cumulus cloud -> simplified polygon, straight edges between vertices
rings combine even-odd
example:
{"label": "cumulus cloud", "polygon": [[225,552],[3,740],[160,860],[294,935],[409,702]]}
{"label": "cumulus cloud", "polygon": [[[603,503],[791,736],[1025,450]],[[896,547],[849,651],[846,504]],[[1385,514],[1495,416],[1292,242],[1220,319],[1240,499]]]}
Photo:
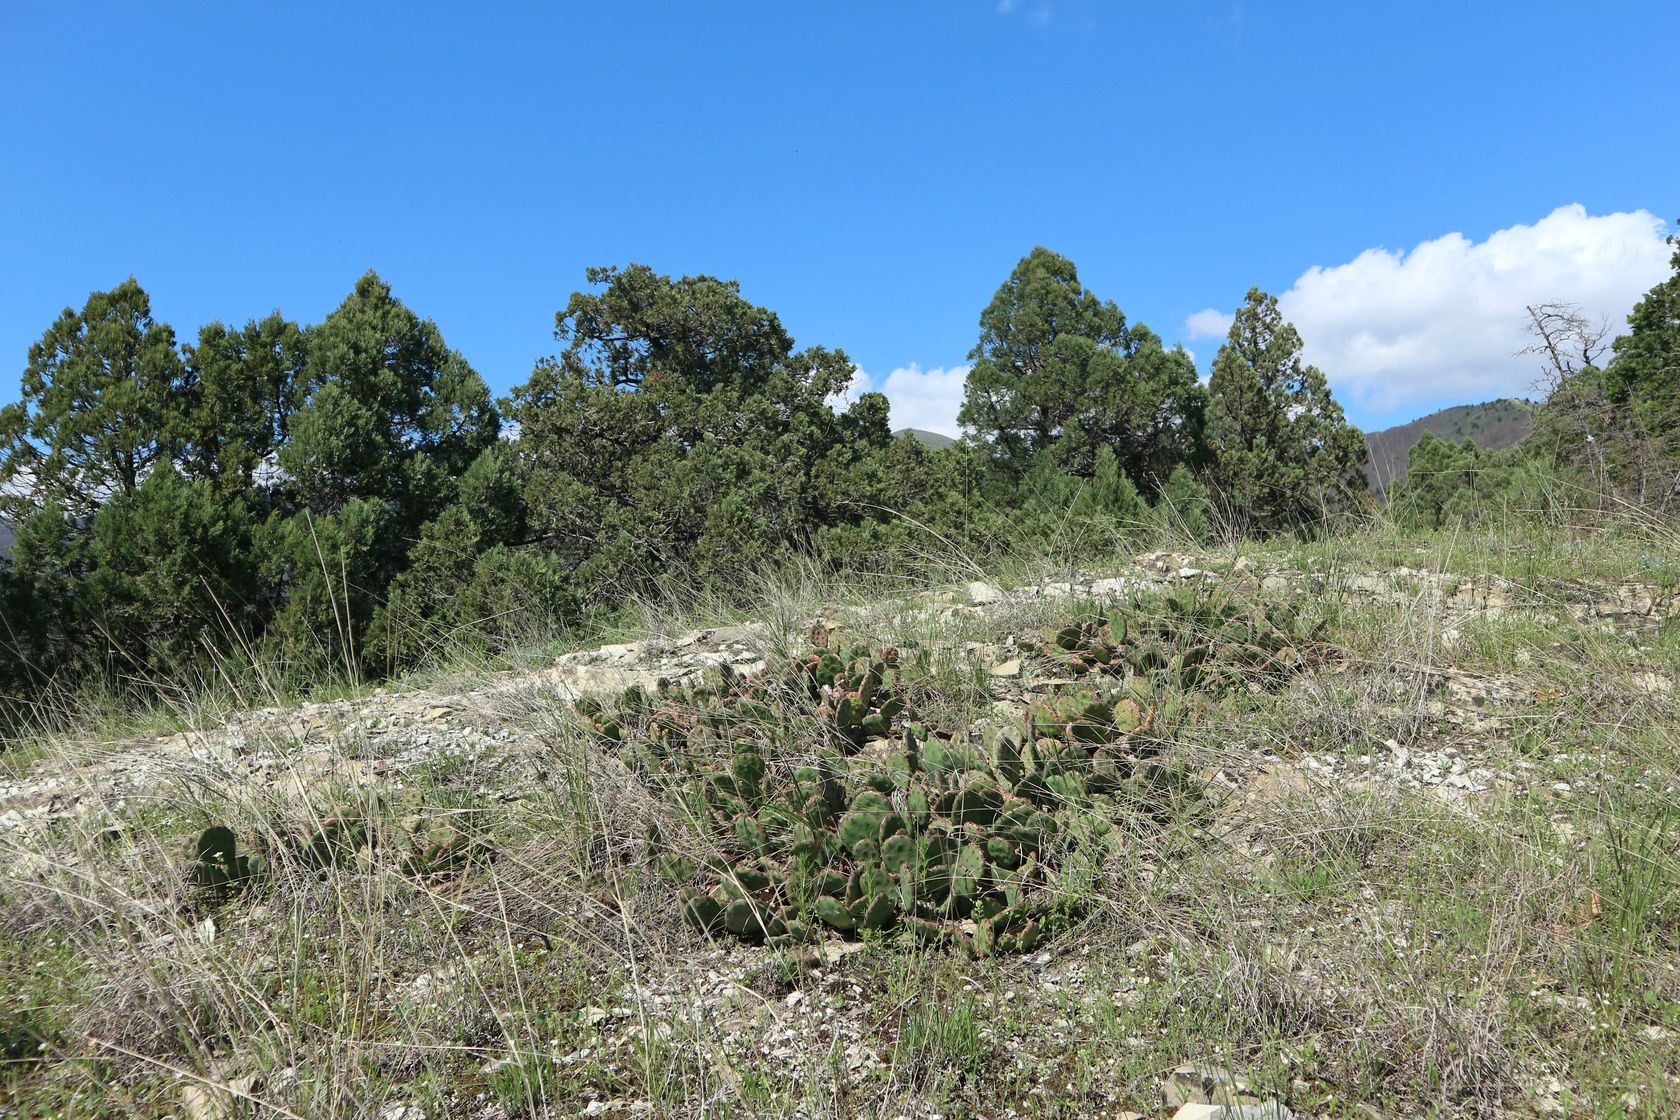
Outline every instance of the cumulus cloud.
{"label": "cumulus cloud", "polygon": [[[1535,358],[1515,354],[1527,344],[1525,305],[1556,301],[1579,304],[1590,318],[1608,320],[1613,334],[1625,330],[1625,317],[1642,294],[1668,274],[1671,249],[1665,243],[1666,222],[1646,210],[1593,216],[1577,203],[1559,208],[1532,225],[1513,225],[1475,243],[1457,232],[1424,242],[1409,251],[1371,248],[1346,264],[1312,267],[1279,297],[1280,311],[1300,329],[1308,360],[1323,370],[1341,399],[1367,411],[1381,414],[1405,405],[1451,399],[1467,402],[1526,393],[1538,379]],[[1213,327],[1214,311],[1191,315],[1187,331]]]}
{"label": "cumulus cloud", "polygon": [[846,404],[867,392],[880,392],[890,401],[890,423],[894,429],[912,427],[956,437],[961,435],[956,418],[962,403],[965,381],[970,367],[965,364],[924,370],[916,363],[895,369],[884,378],[878,379],[859,369],[839,404]]}
{"label": "cumulus cloud", "polygon": [[1229,311],[1223,312],[1213,308],[1208,308],[1189,315],[1185,322],[1186,337],[1192,340],[1211,338],[1223,340],[1226,336],[1235,316]]}

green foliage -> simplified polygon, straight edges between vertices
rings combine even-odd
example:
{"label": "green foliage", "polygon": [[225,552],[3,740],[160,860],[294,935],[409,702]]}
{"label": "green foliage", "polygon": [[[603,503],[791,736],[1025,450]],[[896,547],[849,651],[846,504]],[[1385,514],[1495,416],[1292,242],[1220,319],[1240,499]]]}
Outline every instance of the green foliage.
{"label": "green foliage", "polygon": [[1359,430],[1347,424],[1320,371],[1301,362],[1302,343],[1294,327],[1281,318],[1275,298],[1252,288],[1213,364],[1207,414],[1208,476],[1220,503],[1238,527],[1262,531],[1292,528],[1345,508],[1364,491],[1361,470],[1366,451]]}
{"label": "green foliage", "polygon": [[559,358],[542,363],[513,397],[511,415],[520,427],[519,455],[526,468],[530,529],[577,576],[580,594],[617,594],[647,585],[666,573],[724,581],[806,544],[822,527],[857,524],[880,517],[882,475],[864,464],[892,446],[883,400],[868,394],[839,415],[827,403],[852,379],[852,365],[841,352],[814,348],[797,352],[775,315],[740,298],[737,284],[702,276],[672,280],[638,264],[624,269],[591,269],[589,282],[605,286],[599,294],[577,293],[557,318],[556,338],[569,344]]}
{"label": "green foliage", "polygon": [[578,602],[570,579],[551,555],[496,543],[484,548],[488,535],[481,533],[462,502],[449,507],[425,527],[404,568],[392,582],[386,602],[378,608],[370,624],[367,659],[390,670],[410,665],[453,645],[490,651],[501,651],[522,640],[551,636],[577,614]]}
{"label": "green foliage", "polygon": [[380,590],[387,584],[394,561],[391,553],[392,515],[386,504],[370,499],[357,499],[328,514],[318,516],[306,510],[289,517],[272,516],[257,535],[265,585],[280,590],[281,601],[269,624],[268,642],[280,657],[308,672],[357,665],[359,652],[376,611]]}
{"label": "green foliage", "polygon": [[238,853],[235,833],[228,827],[217,825],[206,829],[194,839],[191,851],[192,861],[190,867],[193,882],[204,890],[223,896],[246,887],[266,872],[266,863],[259,857]]}
{"label": "green foliage", "polygon": [[1129,326],[1118,307],[1084,289],[1070,260],[1039,246],[1019,262],[980,317],[981,338],[972,352],[960,421],[988,442],[993,457],[1007,475],[1018,478],[1042,460],[1081,478],[1094,475],[1101,448],[1119,457],[1118,467],[1136,486],[1154,488],[1177,464],[1195,456],[1204,397],[1192,362],[1182,350],[1165,351],[1159,338],[1142,325]]}
{"label": "green foliage", "polygon": [[[476,524],[467,540],[444,539],[471,516],[456,513],[426,536],[424,527],[455,499],[455,477],[470,474],[473,497],[486,499],[485,520],[497,534],[517,527],[518,503],[508,499],[505,464],[494,459],[472,470],[495,441],[500,424],[486,386],[458,352],[448,349],[434,323],[421,319],[393,296],[388,285],[370,271],[340,307],[307,333],[307,355],[288,438],[277,454],[289,515],[276,514],[263,533],[265,578],[280,600],[272,624],[273,642],[291,659],[358,667],[375,618],[398,573],[408,567],[411,543],[429,541],[425,569],[411,580],[451,576],[460,567],[442,553],[464,550],[469,574],[478,549],[496,542]],[[373,650],[390,664],[407,662],[414,645],[388,636],[413,630],[415,609],[444,608],[446,598],[417,604],[414,592],[397,591],[403,624],[380,627],[387,640]],[[453,619],[436,619],[446,629]]]}
{"label": "green foliage", "polygon": [[7,709],[41,693],[58,674],[70,675],[86,668],[91,637],[76,610],[76,589],[90,566],[88,542],[61,506],[48,503],[19,524],[10,559],[0,559],[0,693]]}
{"label": "green foliage", "polygon": [[[66,307],[41,339],[30,346],[20,402],[0,408],[0,511],[21,521],[42,504],[57,504],[76,520],[91,515],[108,497],[135,491],[152,465],[169,458],[178,427],[174,401],[182,388],[183,372],[172,328],[152,319],[148,294],[131,278],[110,291],[92,293],[80,313]],[[34,501],[12,492],[20,483]]]}
{"label": "green foliage", "polygon": [[1055,660],[1061,669],[1076,676],[1100,676],[1126,682],[1132,703],[1144,706],[1146,723],[1156,718],[1152,706],[1158,699],[1169,706],[1160,714],[1172,719],[1183,696],[1192,693],[1216,697],[1232,692],[1281,687],[1294,675],[1333,653],[1324,640],[1327,621],[1309,622],[1292,603],[1268,603],[1259,608],[1201,593],[1165,596],[1126,615],[1100,612],[1066,626],[1045,630],[1040,643],[1025,643],[1024,648]]}
{"label": "green foliage", "polygon": [[243,499],[260,491],[259,474],[270,457],[287,443],[292,418],[302,389],[302,370],[307,357],[307,335],[298,325],[276,313],[235,330],[217,321],[200,328],[197,344],[184,347],[186,404],[181,408],[179,466],[189,478],[215,480],[220,493]]}
{"label": "green foliage", "polygon": [[1097,449],[1093,474],[1071,502],[1070,511],[1073,517],[1100,518],[1123,524],[1137,523],[1148,517],[1149,507],[1130,476],[1122,471],[1119,459],[1111,445],[1104,444]]}
{"label": "green foliage", "polygon": [[[566,613],[553,566],[506,557],[525,529],[521,474],[510,452],[494,450],[499,422],[486,386],[430,322],[408,311],[371,272],[323,323],[306,329],[275,314],[239,329],[209,323],[181,359],[171,329],[152,320],[147,295],[133,280],[90,297],[80,313],[67,308],[30,352],[21,401],[0,411],[0,515],[19,527],[14,556],[1,560],[0,691],[15,699],[56,679],[117,674],[146,682],[198,671],[221,651],[266,646],[297,665],[300,677],[326,667],[357,672],[374,619],[423,528],[458,500],[473,503],[465,577],[423,622],[434,629],[458,627],[461,616],[506,596],[510,580],[529,580],[547,607]],[[436,547],[410,586],[440,574]],[[434,544],[455,521],[433,531]]]}
{"label": "green foliage", "polygon": [[1670,261],[1675,273],[1652,287],[1628,315],[1629,333],[1614,340],[1614,357],[1609,368],[1611,398],[1647,414],[1652,427],[1666,424],[1669,434],[1674,433],[1674,420],[1680,416],[1680,340],[1680,234],[1667,239],[1674,251]]}
{"label": "green foliage", "polygon": [[[1077,915],[1082,884],[1117,837],[1115,818],[1160,810],[1160,792],[1179,779],[1154,759],[1157,710],[1118,690],[1048,695],[1031,705],[1021,727],[992,727],[977,744],[915,719],[892,694],[899,658],[894,651],[841,653],[823,644],[783,672],[721,678],[699,687],[650,695],[633,689],[612,706],[582,700],[577,712],[606,745],[614,746],[656,793],[681,808],[694,842],[671,844],[656,830],[649,838],[654,867],[681,889],[683,915],[690,924],[711,932],[779,943],[810,939],[826,928],[846,933],[880,931],[962,945],[975,954],[1029,950]],[[788,724],[787,701],[802,697],[827,733],[820,745],[783,754],[764,745]]]}
{"label": "green foliage", "polygon": [[1515,509],[1533,517],[1549,510],[1554,480],[1544,463],[1529,450],[1487,451],[1478,448],[1468,438],[1458,445],[1440,439],[1426,431],[1409,453],[1406,477],[1390,491],[1390,510],[1402,524],[1427,530],[1453,524],[1470,524],[1497,513]]}
{"label": "green foliage", "polygon": [[932,451],[909,435],[888,440],[882,450],[859,453],[856,441],[843,441],[817,477],[824,504],[836,509],[860,511],[860,518],[817,527],[810,546],[815,555],[836,568],[874,572],[912,569],[930,553],[944,556],[956,551],[971,557],[988,555],[1000,539],[1020,532],[1020,522],[1005,505],[994,501],[988,485],[991,469],[981,452],[967,442]]}
{"label": "green foliage", "polygon": [[278,454],[278,464],[289,480],[288,487],[313,511],[324,513],[334,512],[360,497],[371,497],[387,491],[381,477],[390,470],[392,464],[377,435],[378,419],[373,409],[340,384],[329,383],[318,388],[291,421],[291,437]]}
{"label": "green foliage", "polygon": [[1157,519],[1174,531],[1195,541],[1208,539],[1211,530],[1210,515],[1212,504],[1210,493],[1184,464],[1175,467],[1159,493],[1155,507]]}
{"label": "green foliage", "polygon": [[88,519],[74,521],[52,506],[43,507],[21,525],[9,566],[0,566],[0,598],[5,606],[0,645],[16,655],[0,673],[0,691],[40,688],[57,674],[89,673],[97,668],[139,679],[166,677],[200,664],[232,634],[248,632],[261,608],[252,534],[255,527],[242,501],[222,497],[209,482],[184,480],[169,463],[158,464],[133,491],[115,493]]}
{"label": "green foliage", "polygon": [[1630,331],[1613,342],[1614,358],[1601,367],[1604,330],[1584,317],[1577,308],[1556,304],[1529,309],[1538,339],[1532,350],[1541,356],[1550,393],[1538,415],[1533,442],[1550,453],[1558,464],[1578,472],[1607,505],[1612,497],[1642,509],[1669,509],[1680,477],[1680,389],[1675,375],[1680,366],[1680,236],[1672,237],[1674,273],[1648,291],[1628,316]]}
{"label": "green foliage", "polygon": [[553,556],[524,546],[527,516],[516,458],[508,444],[497,442],[483,451],[457,483],[457,499],[423,527],[371,625],[368,659],[391,670],[408,665],[455,644],[496,651],[522,639],[553,634],[575,616],[578,605],[571,580]]}
{"label": "green foliage", "polygon": [[[371,271],[359,279],[352,294],[318,326],[310,329],[304,377],[305,400],[295,424],[313,426],[314,434],[282,464],[300,481],[306,475],[324,475],[332,484],[324,495],[299,487],[311,508],[322,509],[356,498],[376,497],[398,503],[415,523],[435,510],[443,480],[458,477],[497,436],[500,423],[485,383],[458,352],[448,348],[434,322],[420,318],[393,296],[389,286]],[[371,439],[372,454],[341,445],[340,440],[353,436]],[[329,387],[337,389],[325,402],[316,399]],[[320,419],[304,419],[319,409]]]}
{"label": "green foliage", "polygon": [[247,632],[258,603],[257,566],[250,542],[255,527],[240,498],[224,499],[209,482],[184,480],[169,463],[158,465],[134,492],[116,495],[93,516],[89,574],[77,590],[76,602],[97,613],[92,621],[111,646],[124,671],[161,677],[198,661],[226,635]]}

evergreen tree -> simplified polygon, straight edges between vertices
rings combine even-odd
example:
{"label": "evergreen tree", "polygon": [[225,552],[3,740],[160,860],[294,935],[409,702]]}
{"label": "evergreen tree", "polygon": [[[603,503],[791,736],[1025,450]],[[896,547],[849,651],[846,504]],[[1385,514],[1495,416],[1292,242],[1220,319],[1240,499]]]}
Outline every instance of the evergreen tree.
{"label": "evergreen tree", "polygon": [[48,501],[18,524],[10,556],[0,559],[0,718],[26,704],[55,678],[88,670],[91,650],[97,635],[91,634],[77,615],[78,589],[89,568],[89,549],[86,535],[62,506]]}
{"label": "evergreen tree", "polygon": [[163,679],[203,659],[209,651],[231,647],[234,636],[248,637],[257,603],[256,562],[250,543],[254,525],[242,501],[223,497],[208,480],[186,480],[167,461],[154,468],[136,490],[108,501],[93,518],[89,573],[76,595],[80,609],[89,616],[83,627],[97,632],[108,644],[119,671],[146,679]]}
{"label": "evergreen tree", "polygon": [[317,514],[307,508],[290,517],[272,516],[256,534],[263,584],[278,601],[268,633],[269,647],[301,677],[322,671],[357,672],[374,615],[395,572],[392,550],[394,513],[383,501],[356,497],[332,512]]}
{"label": "evergreen tree", "polygon": [[1397,521],[1414,527],[1435,528],[1458,523],[1467,524],[1507,510],[1519,511],[1526,517],[1551,517],[1556,499],[1555,479],[1544,470],[1536,452],[1525,443],[1503,451],[1483,450],[1468,438],[1455,444],[1426,431],[1409,452],[1407,474],[1389,493],[1389,507]]}
{"label": "evergreen tree", "polygon": [[300,412],[292,419],[292,437],[281,452],[281,465],[292,478],[297,502],[324,513],[362,497],[391,503],[397,512],[399,528],[415,529],[448,499],[448,481],[460,475],[497,436],[500,423],[487,386],[458,351],[449,349],[435,323],[420,318],[392,295],[391,287],[371,271],[358,280],[351,295],[319,325],[308,330]]}
{"label": "evergreen tree", "polygon": [[1072,261],[1040,246],[1020,261],[980,317],[981,337],[973,351],[959,420],[989,442],[996,461],[1010,477],[1021,478],[1040,457],[1071,474],[1089,478],[1095,471],[1099,447],[1110,447],[1124,470],[1139,487],[1155,488],[1177,463],[1193,457],[1198,446],[1203,396],[1193,363],[1182,350],[1165,351],[1158,336],[1141,325],[1130,326],[1118,307],[1083,288]]}
{"label": "evergreen tree", "polygon": [[527,496],[531,529],[588,590],[626,589],[668,572],[680,578],[726,574],[807,543],[818,528],[872,515],[837,479],[849,468],[832,457],[844,442],[854,455],[882,451],[891,441],[882,400],[867,396],[838,416],[827,404],[854,375],[850,361],[840,352],[815,347],[798,352],[774,313],[743,300],[736,283],[703,276],[674,279],[634,265],[590,270],[587,277],[603,291],[575,294],[556,318],[556,338],[569,345],[557,359],[544,361],[513,395],[512,415],[521,429],[517,448],[528,478]]}
{"label": "evergreen tree", "polygon": [[334,666],[355,666],[386,592],[424,530],[455,498],[456,481],[497,438],[500,423],[486,384],[457,351],[449,349],[436,325],[408,309],[376,274],[368,272],[339,307],[302,337],[304,361],[291,397],[299,406],[274,429],[282,438],[274,455],[283,481],[283,501],[262,534],[265,581],[278,600],[273,639],[289,658],[302,661],[318,651]]}
{"label": "evergreen tree", "polygon": [[0,509],[20,521],[45,504],[61,504],[68,515],[82,525],[110,497],[135,491],[154,463],[167,459],[183,425],[182,365],[170,326],[152,320],[149,297],[132,277],[110,291],[92,293],[80,312],[67,307],[29,352],[20,401],[0,410]]}
{"label": "evergreen tree", "polygon": [[549,635],[575,617],[578,604],[570,581],[553,556],[521,546],[527,530],[527,516],[517,462],[510,444],[499,442],[486,449],[458,482],[458,499],[425,526],[372,623],[370,653],[374,663],[394,670],[454,644],[499,648],[518,638]]}
{"label": "evergreen tree", "polygon": [[223,494],[248,496],[275,479],[273,456],[287,440],[293,414],[299,402],[306,355],[304,330],[276,313],[235,330],[217,321],[200,328],[197,344],[186,347],[185,364],[188,405],[180,450],[181,469],[190,477],[212,480]]}
{"label": "evergreen tree", "polygon": [[1629,332],[1612,342],[1614,356],[1605,369],[1582,368],[1563,380],[1542,412],[1542,428],[1568,449],[1570,461],[1583,466],[1622,497],[1648,509],[1667,509],[1680,499],[1680,236],[1673,236],[1673,274],[1650,289],[1628,315]]}
{"label": "evergreen tree", "polygon": [[1618,400],[1634,400],[1671,431],[1680,417],[1680,234],[1667,239],[1674,251],[1670,261],[1675,273],[1651,288],[1628,315],[1629,333],[1616,339],[1612,345],[1615,356],[1609,366],[1612,395]]}
{"label": "evergreen tree", "polygon": [[1174,469],[1158,496],[1154,511],[1158,520],[1171,530],[1182,534],[1194,541],[1206,540],[1211,532],[1210,516],[1212,503],[1208,491],[1197,479],[1190,469],[1181,464]]}
{"label": "evergreen tree", "polygon": [[1207,416],[1208,473],[1215,495],[1237,527],[1264,531],[1296,526],[1342,509],[1362,490],[1361,469],[1366,453],[1362,434],[1346,422],[1320,370],[1302,363],[1300,335],[1279,313],[1276,299],[1257,289],[1251,289],[1212,365]]}

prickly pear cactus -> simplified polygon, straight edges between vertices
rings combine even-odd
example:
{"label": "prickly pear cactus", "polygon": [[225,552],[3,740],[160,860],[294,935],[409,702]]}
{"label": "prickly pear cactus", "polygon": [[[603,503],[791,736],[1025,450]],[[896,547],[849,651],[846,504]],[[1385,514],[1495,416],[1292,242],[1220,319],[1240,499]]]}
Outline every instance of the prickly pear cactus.
{"label": "prickly pear cactus", "polygon": [[904,701],[893,693],[899,680],[899,651],[891,646],[873,654],[866,647],[855,647],[848,658],[828,649],[818,649],[798,663],[818,703],[818,711],[840,743],[855,748],[872,738],[883,738],[892,734],[894,722],[904,711]]}
{"label": "prickly pear cactus", "polygon": [[399,837],[401,855],[399,865],[403,874],[424,883],[436,883],[458,878],[473,867],[487,862],[496,856],[494,845],[462,829],[453,822],[415,813],[400,822]]}
{"label": "prickly pear cactus", "polygon": [[235,833],[226,826],[216,825],[206,829],[195,837],[191,851],[191,872],[194,883],[201,888],[223,894],[242,888],[263,874],[266,868],[260,857],[238,854]]}
{"label": "prickly pear cactus", "polygon": [[1293,605],[1273,603],[1257,609],[1201,593],[1165,597],[1134,609],[1130,618],[1113,611],[1044,630],[1041,642],[1026,647],[1054,660],[1075,676],[1106,676],[1154,693],[1195,693],[1215,697],[1229,692],[1279,687],[1300,670],[1326,659],[1332,652],[1324,641],[1326,621],[1308,624]]}
{"label": "prickly pear cactus", "polygon": [[[814,937],[824,928],[848,935],[896,933],[962,945],[974,953],[1026,950],[1075,916],[1061,889],[1057,870],[1071,835],[1107,836],[1105,792],[1124,785],[1129,764],[1117,756],[1095,766],[1096,745],[1071,739],[1045,740],[1042,749],[1027,729],[998,729],[982,743],[961,743],[921,724],[905,728],[892,755],[867,763],[837,751],[783,776],[771,771],[755,744],[739,743],[729,766],[689,773],[684,785],[666,784],[666,791],[686,804],[697,843],[680,855],[655,834],[653,867],[682,888],[682,913],[690,923],[709,932],[778,943]],[[1095,827],[1067,828],[1074,814],[1100,822]],[[1112,707],[1103,716],[1113,727]]]}
{"label": "prickly pear cactus", "polygon": [[596,740],[608,746],[647,749],[660,756],[685,751],[691,744],[710,739],[728,739],[740,734],[761,733],[784,722],[781,713],[794,682],[791,674],[782,680],[765,671],[743,675],[722,664],[694,683],[678,686],[662,679],[652,692],[634,685],[608,705],[593,697],[582,697],[573,704],[578,723]]}
{"label": "prickly pear cactus", "polygon": [[311,870],[320,871],[346,864],[374,845],[376,837],[367,817],[357,809],[320,816],[315,826],[286,838],[286,845],[301,865]]}
{"label": "prickly pear cactus", "polygon": [[[649,833],[649,866],[678,889],[685,921],[711,934],[784,944],[824,934],[905,936],[960,945],[977,954],[1027,950],[1077,916],[1069,868],[1099,864],[1105,846],[1119,841],[1111,822],[1151,796],[1142,764],[1153,755],[1160,708],[1143,681],[1045,697],[1033,702],[1023,723],[955,737],[905,710],[906,665],[898,649],[841,648],[824,632],[816,649],[791,663],[791,672],[724,678],[706,687],[629,692],[612,706],[580,702],[579,718],[678,814],[682,834]],[[1131,636],[1107,618],[1055,634],[1057,648],[1086,662],[1097,677],[1120,676]],[[771,751],[766,742],[787,743],[789,706],[816,715],[822,738]],[[888,742],[860,753],[871,740]]]}

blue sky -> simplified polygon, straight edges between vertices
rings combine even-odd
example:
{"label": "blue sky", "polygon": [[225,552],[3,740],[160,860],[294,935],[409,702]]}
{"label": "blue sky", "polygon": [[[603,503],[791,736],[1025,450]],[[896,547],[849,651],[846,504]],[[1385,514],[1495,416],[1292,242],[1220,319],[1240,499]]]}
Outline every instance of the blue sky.
{"label": "blue sky", "polygon": [[843,347],[864,371],[859,385],[887,388],[899,421],[947,427],[980,310],[1019,256],[1041,243],[1073,258],[1086,284],[1208,365],[1220,320],[1254,283],[1280,294],[1355,421],[1377,428],[1443,405],[1520,390],[1533,376],[1513,360],[1523,303],[1567,297],[1615,319],[1667,270],[1666,222],[1680,214],[1678,3],[1099,3],[1092,0],[883,4],[53,4],[6,0],[0,13],[0,343],[0,399],[14,399],[27,348],[62,307],[134,274],[185,340],[210,318],[241,322],[274,309],[316,322],[374,267],[502,392],[525,379],[535,357],[553,352],[552,318],[590,265],[642,261],[664,271],[738,277],[748,298],[777,310],[798,341]]}

